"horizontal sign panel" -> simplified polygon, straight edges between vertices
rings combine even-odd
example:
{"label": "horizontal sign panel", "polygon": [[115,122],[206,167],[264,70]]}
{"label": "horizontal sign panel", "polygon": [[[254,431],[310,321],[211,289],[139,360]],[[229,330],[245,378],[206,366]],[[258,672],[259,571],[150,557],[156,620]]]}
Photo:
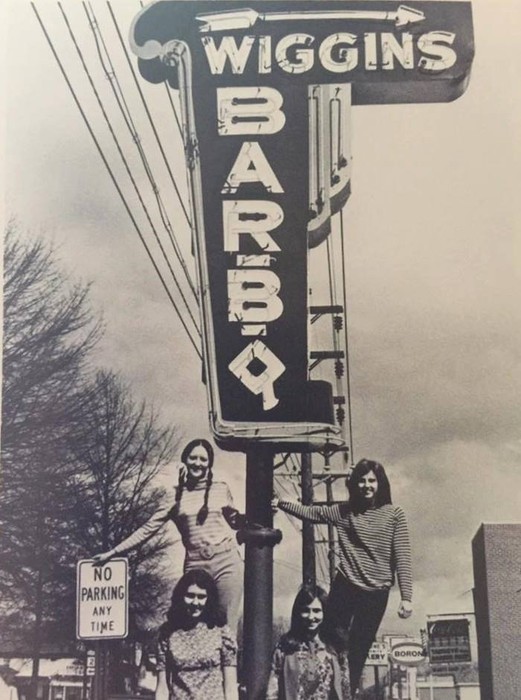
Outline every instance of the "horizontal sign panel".
{"label": "horizontal sign panel", "polygon": [[422,644],[419,642],[412,641],[408,642],[403,642],[393,645],[389,656],[394,663],[405,666],[415,666],[421,664],[426,658],[426,654]]}
{"label": "horizontal sign panel", "polygon": [[185,43],[190,50],[196,76],[210,76],[213,86],[252,85],[352,83],[354,104],[451,101],[460,95],[466,86],[474,53],[471,2],[415,2],[405,5],[395,2],[293,1],[289,2],[191,1],[160,0],[144,10],[136,19],[131,35],[132,48],[148,65],[142,66],[143,74],[153,81],[172,80],[177,82],[163,59],[177,40]]}
{"label": "horizontal sign panel", "polygon": [[387,666],[389,662],[389,648],[387,644],[383,642],[373,642],[368,654],[366,665],[371,666]]}
{"label": "horizontal sign panel", "polygon": [[467,663],[471,661],[470,629],[469,620],[460,618],[446,619],[428,622],[429,654],[430,660],[432,664],[448,664]]}

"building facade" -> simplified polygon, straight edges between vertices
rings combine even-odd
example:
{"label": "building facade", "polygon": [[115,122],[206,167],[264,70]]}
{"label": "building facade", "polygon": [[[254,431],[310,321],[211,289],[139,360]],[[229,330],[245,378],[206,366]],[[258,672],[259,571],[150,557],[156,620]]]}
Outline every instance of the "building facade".
{"label": "building facade", "polygon": [[482,524],[472,542],[474,577],[474,597],[480,666],[481,700],[510,700],[521,698],[521,524]]}

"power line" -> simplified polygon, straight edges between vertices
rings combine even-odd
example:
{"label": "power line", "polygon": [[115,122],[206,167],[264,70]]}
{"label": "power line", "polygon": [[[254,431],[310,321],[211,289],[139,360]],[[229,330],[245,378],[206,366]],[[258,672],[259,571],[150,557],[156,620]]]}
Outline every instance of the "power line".
{"label": "power line", "polygon": [[[110,53],[104,39],[102,30],[91,3],[88,10],[84,1],[83,6],[92,31],[100,63],[110,83],[115,98],[126,125],[136,146],[146,174],[157,202],[160,216],[171,242],[178,261],[181,266],[186,280],[195,299],[197,300],[197,294],[180,248],[178,244],[158,187],[140,138],[115,70],[110,57]],[[105,63],[102,53],[103,48],[108,66]]]}
{"label": "power line", "polygon": [[[158,245],[175,284],[185,305],[192,322],[195,328],[196,334],[200,337],[200,332],[196,322],[178,282],[167,255],[147,208],[135,179],[131,171],[127,160],[121,148],[119,141],[110,121],[86,63],[82,52],[79,46],[62,4],[58,2],[59,7],[70,36],[90,85],[97,101],[99,107],[125,167],[126,171],[153,233],[155,239]],[[185,331],[189,331],[187,326]]]}
{"label": "power line", "polygon": [[[186,220],[192,230],[192,224],[189,216],[179,191],[168,160],[165,153],[154,123],[133,67],[116,18],[112,9],[111,4],[107,2],[108,7],[129,67],[139,94],[140,96],[159,148],[162,155],[168,172],[177,195]],[[177,123],[182,134],[179,122]],[[175,115],[177,120],[177,115],[174,110]]]}
{"label": "power line", "polygon": [[85,124],[111,179],[135,229],[156,272],[169,299],[177,313],[193,346],[200,359],[202,358],[201,353],[190,334],[173,298],[142,234],[123,193],[108,162],[96,136],[76,94],[68,76],[58,55],[42,19],[39,14],[33,1],[31,5],[41,29],[55,59],[70,92],[78,108],[81,116]]}
{"label": "power line", "polygon": [[[200,338],[200,332],[194,317],[186,301],[171,265],[165,250],[155,227],[134,177],[131,171],[127,160],[121,148],[120,144],[93,80],[66,14],[60,2],[58,2],[58,6],[61,12],[70,36],[79,58],[84,71],[87,77],[105,121],[124,165],[128,176],[151,228],[153,234],[176,286],[187,308],[190,317],[195,328],[196,333]],[[180,319],[194,346],[198,348],[186,323],[183,318],[180,310],[171,297],[172,301]]]}

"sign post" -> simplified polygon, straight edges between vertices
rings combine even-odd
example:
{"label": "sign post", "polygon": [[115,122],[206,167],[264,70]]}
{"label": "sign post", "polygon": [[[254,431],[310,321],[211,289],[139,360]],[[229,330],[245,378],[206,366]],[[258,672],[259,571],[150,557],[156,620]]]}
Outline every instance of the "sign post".
{"label": "sign post", "polygon": [[106,693],[106,673],[107,655],[104,640],[125,638],[128,634],[128,563],[126,558],[116,558],[103,565],[95,565],[92,560],[80,560],[77,564],[77,602],[76,635],[78,640],[95,640],[95,653],[89,652],[86,658],[86,676],[93,677],[94,700],[104,700]]}
{"label": "sign post", "polygon": [[379,667],[383,667],[387,668],[389,665],[389,645],[385,642],[373,642],[368,654],[366,662],[366,666],[373,666],[374,672],[375,697],[380,698],[380,682]]}

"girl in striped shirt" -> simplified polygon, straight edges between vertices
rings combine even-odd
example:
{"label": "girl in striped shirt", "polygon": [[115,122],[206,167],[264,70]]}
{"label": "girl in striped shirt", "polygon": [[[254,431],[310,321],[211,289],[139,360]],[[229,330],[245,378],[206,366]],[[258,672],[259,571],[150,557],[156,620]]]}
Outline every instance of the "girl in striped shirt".
{"label": "girl in striped shirt", "polygon": [[390,589],[397,574],[401,597],[398,615],[404,619],[412,614],[412,585],[410,545],[406,519],[402,508],[392,505],[390,485],[383,466],[375,461],[363,459],[356,465],[347,481],[349,501],[329,506],[305,506],[299,503],[274,499],[273,505],[298,518],[312,522],[332,524],[337,527],[340,550],[338,569],[331,588],[325,615],[325,624],[332,635],[339,652],[347,652],[352,693],[357,689],[370,647],[375,638],[386,608]]}
{"label": "girl in striped shirt", "polygon": [[242,592],[242,562],[233,532],[243,527],[245,519],[234,507],[229,487],[225,482],[213,480],[214,451],[210,443],[202,438],[188,442],[181,455],[182,464],[179,474],[179,480],[173,498],[161,506],[151,518],[127,538],[107,552],[95,555],[93,559],[96,563],[101,564],[146,542],[169,521],[173,521],[180,533],[185,549],[184,572],[195,569],[202,569],[208,572],[216,582],[220,608],[232,630],[236,629]]}

